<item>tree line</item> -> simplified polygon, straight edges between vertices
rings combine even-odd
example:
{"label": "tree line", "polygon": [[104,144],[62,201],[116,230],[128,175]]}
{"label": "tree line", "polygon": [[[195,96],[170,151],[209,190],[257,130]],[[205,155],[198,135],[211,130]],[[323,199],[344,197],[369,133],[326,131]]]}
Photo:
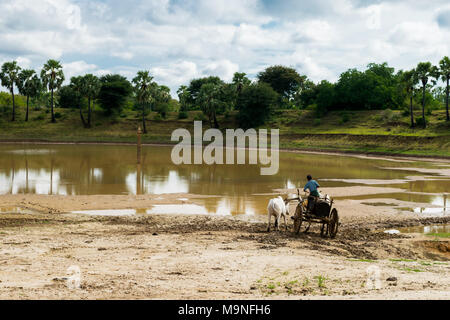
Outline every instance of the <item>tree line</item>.
{"label": "tree line", "polygon": [[[293,109],[312,109],[319,118],[331,111],[342,110],[363,110],[400,109],[409,114],[412,128],[419,126],[426,128],[427,124],[426,115],[445,104],[446,112],[446,120],[450,121],[448,101],[449,97],[450,59],[444,56],[436,67],[429,62],[420,62],[413,70],[401,70],[397,72],[386,63],[370,63],[364,71],[350,69],[342,73],[334,84],[326,80],[315,83],[306,76],[300,74],[293,68],[280,65],[271,66],[260,72],[254,81],[250,80],[245,73],[235,73],[232,81],[228,83],[216,76],[205,77],[191,80],[189,84],[180,86],[177,92],[178,101],[171,98],[169,88],[155,82],[149,71],[143,70],[138,72],[132,81],[118,74],[110,74],[99,77],[89,74],[70,78],[70,84],[63,85],[65,78],[61,62],[52,59],[45,63],[39,75],[34,70],[21,68],[16,61],[7,62],[2,65],[0,76],[1,84],[9,90],[12,100],[12,121],[16,121],[16,106],[15,97],[16,91],[26,99],[26,110],[25,121],[29,120],[30,99],[43,103],[50,109],[52,123],[56,122],[55,105],[64,108],[78,108],[82,126],[89,129],[92,125],[92,112],[96,103],[107,116],[120,114],[124,107],[140,111],[144,134],[147,132],[146,118],[150,111],[157,111],[161,118],[165,118],[168,111],[178,111],[180,119],[187,118],[187,111],[201,110],[204,118],[213,128],[219,128],[218,115],[223,115],[236,110],[239,125],[246,128],[260,126],[270,119],[274,110]],[[415,117],[414,108],[420,105],[421,117]],[[440,80],[444,83],[444,87],[436,86]]]}

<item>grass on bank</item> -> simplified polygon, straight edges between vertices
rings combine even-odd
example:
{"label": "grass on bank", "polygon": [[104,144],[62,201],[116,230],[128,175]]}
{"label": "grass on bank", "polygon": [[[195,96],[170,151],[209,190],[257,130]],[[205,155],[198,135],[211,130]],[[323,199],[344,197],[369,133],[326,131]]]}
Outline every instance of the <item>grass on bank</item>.
{"label": "grass on bank", "polygon": [[[382,110],[374,111],[332,112],[319,119],[315,117],[313,111],[303,110],[284,110],[276,112],[272,120],[263,127],[280,129],[280,148],[330,151],[335,150],[348,152],[413,155],[450,157],[450,123],[445,122],[445,110],[434,111],[427,117],[428,123],[427,129],[409,128],[409,116],[403,114],[399,111]],[[25,113],[23,108],[18,108],[15,122],[11,122],[9,114],[0,113],[0,140],[7,141],[89,142],[105,142],[132,143],[136,141],[136,129],[141,123],[140,113],[136,111],[126,110],[116,117],[107,117],[98,109],[93,113],[92,128],[88,129],[82,127],[78,109],[66,109],[56,108],[57,124],[50,123],[50,113],[46,110],[30,110],[30,122],[24,122]],[[176,129],[182,127],[193,132],[194,121],[204,118],[200,111],[190,111],[186,119],[179,119],[176,112],[168,113],[166,119],[162,119],[157,113],[151,112],[148,116],[147,128],[149,132],[143,136],[143,143],[171,143],[171,134]],[[218,117],[221,128],[237,128],[236,113],[232,112]],[[208,121],[203,121],[203,129],[209,129]]]}
{"label": "grass on bank", "polygon": [[441,232],[443,233],[428,233],[425,235],[439,238],[450,238],[450,233],[446,232]]}

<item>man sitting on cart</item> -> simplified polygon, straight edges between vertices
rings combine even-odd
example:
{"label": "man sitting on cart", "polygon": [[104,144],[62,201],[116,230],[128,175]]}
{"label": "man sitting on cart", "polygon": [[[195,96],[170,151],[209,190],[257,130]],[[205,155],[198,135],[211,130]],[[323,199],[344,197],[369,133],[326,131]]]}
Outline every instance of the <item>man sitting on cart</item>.
{"label": "man sitting on cart", "polygon": [[310,194],[308,198],[308,210],[311,211],[313,210],[317,199],[318,198],[320,197],[320,193],[319,193],[318,189],[320,186],[317,181],[313,180],[311,175],[308,175],[307,178],[308,181],[305,186],[304,189],[305,193],[308,189],[310,193]]}
{"label": "man sitting on cart", "polygon": [[305,193],[308,189],[310,193],[310,196],[319,197],[320,197],[320,195],[318,191],[318,189],[320,186],[316,180],[313,180],[311,175],[308,175],[307,178],[308,181],[305,186],[304,189]]}

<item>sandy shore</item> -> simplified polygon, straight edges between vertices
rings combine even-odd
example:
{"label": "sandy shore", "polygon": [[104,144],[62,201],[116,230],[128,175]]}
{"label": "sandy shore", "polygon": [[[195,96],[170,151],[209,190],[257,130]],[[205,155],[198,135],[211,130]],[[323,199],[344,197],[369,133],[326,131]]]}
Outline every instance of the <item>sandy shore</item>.
{"label": "sandy shore", "polygon": [[[251,218],[174,215],[159,216],[139,215],[127,217],[97,217],[63,213],[76,210],[129,209],[146,208],[155,204],[194,203],[199,196],[182,194],[169,195],[123,196],[72,196],[10,195],[0,196],[2,208],[21,206],[37,212],[28,214],[0,213],[0,299],[262,299],[319,299],[328,298],[351,299],[450,299],[450,248],[448,240],[416,234],[406,235],[390,235],[383,232],[387,229],[424,224],[448,223],[450,217],[434,218],[420,218],[413,213],[401,212],[390,206],[372,206],[358,200],[341,200],[337,202],[342,224],[337,239],[321,238],[316,226],[307,234],[294,235],[289,231],[267,233],[264,215]],[[370,187],[347,187],[330,190],[335,197],[340,195],[385,193],[386,188]],[[81,272],[81,288],[69,290],[67,283],[69,266],[77,266]],[[367,287],[368,272],[380,273],[378,290]],[[397,200],[398,205],[407,205]]]}

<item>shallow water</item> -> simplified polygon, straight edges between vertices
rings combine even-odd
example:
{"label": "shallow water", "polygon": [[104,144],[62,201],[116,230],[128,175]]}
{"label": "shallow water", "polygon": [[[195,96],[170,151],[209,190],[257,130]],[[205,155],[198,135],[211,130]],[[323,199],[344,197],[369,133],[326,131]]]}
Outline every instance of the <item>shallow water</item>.
{"label": "shallow water", "polygon": [[[428,173],[406,170],[410,168],[420,168],[437,169],[446,167],[428,162],[412,161],[403,162],[380,159],[369,159],[337,155],[324,155],[293,153],[280,153],[280,170],[276,176],[260,176],[260,166],[250,165],[187,165],[175,166],[170,159],[171,147],[144,147],[142,165],[136,165],[136,146],[112,145],[23,145],[0,145],[0,194],[92,195],[97,194],[147,194],[188,193],[204,195],[217,195],[217,197],[198,200],[200,208],[194,208],[199,213],[212,214],[260,214],[266,211],[267,200],[273,196],[256,194],[273,193],[274,189],[302,187],[305,183],[305,176],[310,173],[325,187],[365,185],[371,181],[378,181],[374,186],[398,187],[413,192],[426,192],[428,195],[407,193],[352,197],[356,199],[390,198],[407,201],[429,203],[443,208],[450,206],[444,194],[450,191],[450,178]],[[409,181],[408,176],[421,176],[434,179],[427,181]]]}
{"label": "shallow water", "polygon": [[420,226],[404,228],[398,230],[402,233],[418,233],[427,234],[446,233],[450,233],[450,225],[434,225],[430,226]]}

